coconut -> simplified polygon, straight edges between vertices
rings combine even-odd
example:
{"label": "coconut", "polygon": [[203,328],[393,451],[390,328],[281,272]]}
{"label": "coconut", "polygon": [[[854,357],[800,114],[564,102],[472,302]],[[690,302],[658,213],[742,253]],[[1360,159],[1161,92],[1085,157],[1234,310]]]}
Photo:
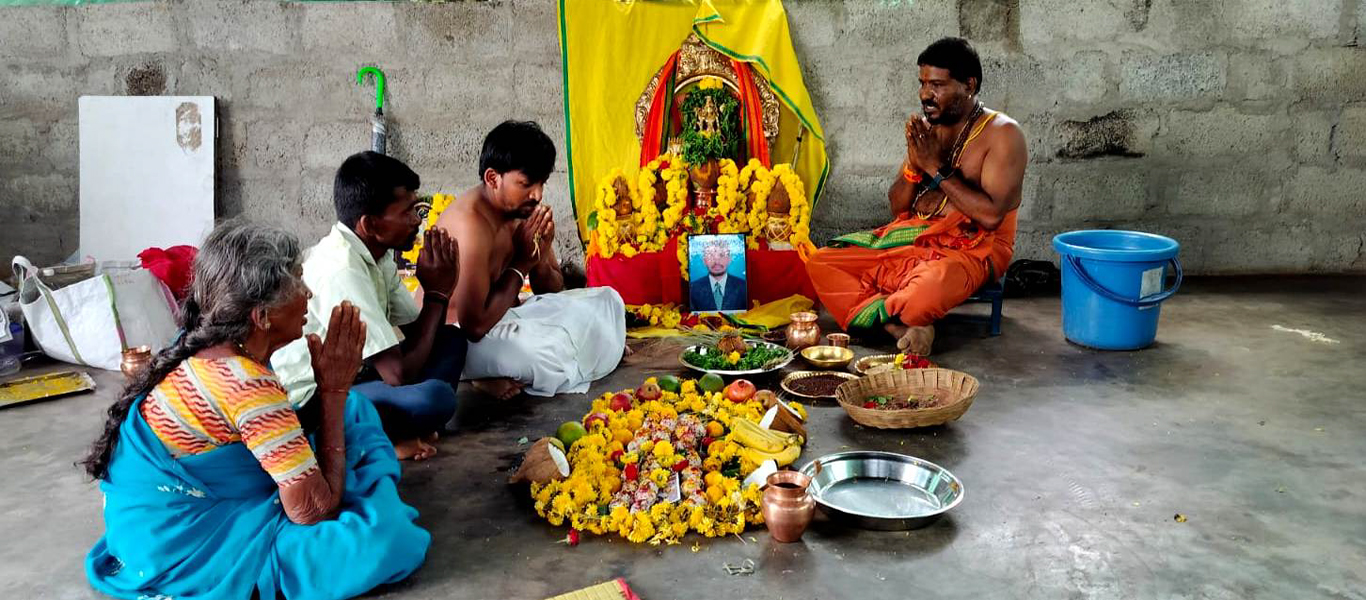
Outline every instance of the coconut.
{"label": "coconut", "polygon": [[775,184],[767,199],[767,212],[771,214],[780,215],[788,215],[791,209],[791,201],[787,192],[786,187],[779,182],[775,182]]}
{"label": "coconut", "polygon": [[566,479],[570,473],[570,467],[564,452],[552,443],[551,438],[547,437],[536,441],[525,454],[521,465],[509,479],[509,483],[519,483],[524,482],[539,483]]}
{"label": "coconut", "polygon": [[737,352],[744,354],[748,349],[746,344],[740,336],[736,335],[727,335],[720,340],[717,345],[717,349],[724,354],[728,354],[732,352]]}

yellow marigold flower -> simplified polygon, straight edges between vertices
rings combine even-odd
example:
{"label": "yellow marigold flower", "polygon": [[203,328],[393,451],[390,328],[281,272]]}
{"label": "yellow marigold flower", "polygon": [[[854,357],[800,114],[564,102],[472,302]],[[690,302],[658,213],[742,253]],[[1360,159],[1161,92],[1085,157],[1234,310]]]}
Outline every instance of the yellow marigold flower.
{"label": "yellow marigold flower", "polygon": [[627,452],[622,457],[622,461],[626,464],[633,464],[639,462],[639,456],[637,452]]}
{"label": "yellow marigold flower", "polygon": [[683,381],[680,388],[682,393],[686,395],[689,394],[696,394],[697,390],[696,385],[696,380],[692,379],[688,379]]}
{"label": "yellow marigold flower", "polygon": [[724,477],[722,474],[716,471],[709,471],[704,477],[704,482],[710,487],[720,485]]}
{"label": "yellow marigold flower", "polygon": [[660,521],[667,521],[671,513],[673,506],[671,502],[659,502],[651,507],[649,512],[651,520]]}
{"label": "yellow marigold flower", "polygon": [[661,461],[665,461],[674,455],[674,449],[669,442],[659,442],[653,446],[653,454]]}
{"label": "yellow marigold flower", "polygon": [[658,486],[663,487],[669,483],[670,476],[670,472],[663,469],[654,469],[650,474],[650,479]]}
{"label": "yellow marigold flower", "polygon": [[741,357],[740,353],[732,351],[727,357],[727,362],[734,364],[739,362]]}
{"label": "yellow marigold flower", "polygon": [[649,377],[643,382],[646,384],[650,384],[657,385],[658,381],[657,377]]}
{"label": "yellow marigold flower", "polygon": [[639,543],[644,542],[649,539],[654,535],[655,531],[652,522],[648,519],[638,518],[634,520],[633,526],[627,538],[631,542]]}
{"label": "yellow marigold flower", "polygon": [[[709,457],[704,460],[702,468],[710,475],[719,471],[723,465],[716,457]],[[712,481],[708,481],[709,485]]]}
{"label": "yellow marigold flower", "polygon": [[720,501],[724,494],[723,488],[719,485],[712,485],[707,488],[706,495],[711,502],[715,503]]}
{"label": "yellow marigold flower", "polygon": [[645,440],[639,447],[639,451],[642,453],[650,453],[653,449],[656,443],[652,440]]}

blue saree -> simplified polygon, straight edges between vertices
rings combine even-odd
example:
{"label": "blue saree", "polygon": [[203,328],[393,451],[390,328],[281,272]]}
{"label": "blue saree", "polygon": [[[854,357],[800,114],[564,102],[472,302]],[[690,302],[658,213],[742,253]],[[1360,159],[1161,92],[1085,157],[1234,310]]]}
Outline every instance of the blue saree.
{"label": "blue saree", "polygon": [[324,600],[354,597],[382,584],[402,580],[423,564],[431,535],[413,523],[418,511],[400,501],[396,485],[402,471],[371,401],[353,391],[347,400],[345,434],[347,467],[345,493],[338,519],[305,526],[290,522],[280,505],[278,487],[243,443],[233,444],[202,454],[174,459],[142,418],[136,401],[122,427],[107,477],[102,483],[106,532],[86,556],[86,571],[93,588],[120,599],[171,598],[178,600],[247,599],[255,589],[263,599]]}

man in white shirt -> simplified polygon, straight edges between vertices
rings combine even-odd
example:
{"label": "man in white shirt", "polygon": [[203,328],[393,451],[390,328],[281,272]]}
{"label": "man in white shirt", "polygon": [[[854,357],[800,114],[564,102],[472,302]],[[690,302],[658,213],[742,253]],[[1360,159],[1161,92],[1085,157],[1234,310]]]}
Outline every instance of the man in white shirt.
{"label": "man in white shirt", "polygon": [[[456,327],[445,325],[445,312],[459,275],[459,254],[456,240],[437,227],[427,231],[416,275],[425,292],[421,309],[400,281],[393,254],[413,246],[421,223],[416,211],[420,181],[416,173],[396,159],[373,152],[363,152],[345,159],[334,180],[334,200],[338,221],[327,236],[307,252],[302,276],[311,291],[305,332],[326,337],[326,324],[331,308],[346,299],[356,306],[367,327],[363,355],[366,364],[352,389],[373,401],[400,458],[423,460],[437,451],[431,443],[454,413],[456,404],[455,388],[460,380],[467,349],[466,336]],[[271,361],[293,404],[306,416],[315,387],[309,352],[303,338],[276,352]]]}

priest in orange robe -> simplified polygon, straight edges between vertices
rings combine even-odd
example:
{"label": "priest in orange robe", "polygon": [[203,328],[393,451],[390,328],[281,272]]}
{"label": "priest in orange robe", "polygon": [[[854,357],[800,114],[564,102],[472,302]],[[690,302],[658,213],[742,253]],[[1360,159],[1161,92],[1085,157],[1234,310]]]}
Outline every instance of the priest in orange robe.
{"label": "priest in orange robe", "polygon": [[883,328],[895,338],[900,351],[928,355],[934,338],[933,323],[966,299],[981,285],[1002,276],[1012,257],[1027,154],[1025,138],[1018,124],[1002,113],[986,108],[977,97],[983,80],[980,59],[970,44],[961,38],[945,38],[931,44],[918,58],[922,115],[913,115],[905,125],[906,157],[888,193],[893,221],[875,230],[841,236],[813,254],[806,266],[822,303],[845,329]]}

